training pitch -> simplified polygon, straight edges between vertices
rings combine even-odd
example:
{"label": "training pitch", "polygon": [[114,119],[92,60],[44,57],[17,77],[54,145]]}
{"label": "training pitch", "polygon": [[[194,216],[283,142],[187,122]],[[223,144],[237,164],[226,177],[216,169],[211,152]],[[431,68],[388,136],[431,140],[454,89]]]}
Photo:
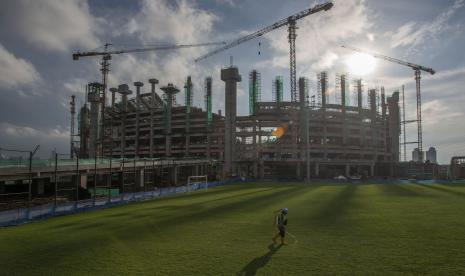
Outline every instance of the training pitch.
{"label": "training pitch", "polygon": [[[0,228],[0,275],[7,275],[110,275],[167,275],[319,275],[415,274],[454,275],[465,274],[465,185],[378,184],[368,185],[346,184],[323,185],[242,183],[161,199],[55,218],[14,227]],[[271,238],[274,233],[272,211],[282,207],[289,207],[287,230],[298,238],[297,244],[290,236],[288,246],[272,246]]]}

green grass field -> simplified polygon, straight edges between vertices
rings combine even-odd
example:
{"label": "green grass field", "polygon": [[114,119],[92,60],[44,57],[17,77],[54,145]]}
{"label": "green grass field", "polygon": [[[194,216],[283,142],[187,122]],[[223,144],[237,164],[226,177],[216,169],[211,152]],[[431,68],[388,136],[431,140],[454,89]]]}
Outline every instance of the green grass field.
{"label": "green grass field", "polygon": [[[0,275],[27,275],[31,274],[52,275],[133,275],[137,274],[158,275],[281,275],[348,274],[352,275],[385,274],[454,275],[465,274],[465,185],[365,185],[343,184],[332,185],[266,184],[243,183],[167,198],[51,219],[19,226],[0,229]],[[289,222],[287,230],[297,236],[298,242],[290,238],[288,246],[272,247],[272,211],[282,207],[289,207]]]}

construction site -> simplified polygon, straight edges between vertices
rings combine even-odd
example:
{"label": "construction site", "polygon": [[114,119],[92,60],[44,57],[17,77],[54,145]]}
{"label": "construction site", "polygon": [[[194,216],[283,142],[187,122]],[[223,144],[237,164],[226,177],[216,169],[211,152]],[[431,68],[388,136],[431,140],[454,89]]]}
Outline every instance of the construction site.
{"label": "construction site", "polygon": [[[205,176],[208,180],[247,179],[261,179],[307,181],[327,179],[350,180],[363,180],[369,178],[411,178],[418,179],[451,178],[465,178],[463,157],[452,158],[451,169],[441,168],[438,164],[424,160],[421,109],[421,72],[435,74],[434,69],[349,46],[341,46],[347,50],[360,53],[413,70],[416,88],[416,119],[406,119],[404,88],[402,84],[385,84],[390,87],[399,86],[400,90],[386,91],[383,86],[372,87],[360,78],[350,78],[348,73],[319,71],[314,82],[312,76],[297,76],[296,40],[297,36],[297,21],[313,14],[330,10],[334,4],[327,2],[299,12],[253,33],[229,42],[215,42],[175,45],[119,50],[110,50],[111,43],[105,44],[103,51],[75,52],[72,56],[74,61],[89,57],[101,58],[101,81],[88,83],[85,87],[84,105],[78,106],[74,95],[70,103],[70,147],[66,162],[60,162],[61,155],[56,152],[48,165],[34,166],[33,157],[36,151],[18,151],[29,154],[28,164],[0,167],[0,193],[14,198],[26,196],[29,207],[35,196],[54,194],[55,205],[61,187],[69,200],[80,200],[79,190],[90,190],[94,197],[113,189],[118,193],[147,191],[163,187],[174,187],[186,184],[191,176]],[[174,85],[170,79],[157,79],[157,75],[147,75],[147,79],[130,83],[108,84],[109,67],[113,55],[197,47],[218,47],[194,60],[198,62],[282,27],[287,27],[289,47],[289,91],[285,91],[283,76],[275,76],[271,83],[262,84],[260,71],[243,72],[232,62],[220,72],[224,89],[213,90],[212,77],[194,81],[191,76],[183,76],[185,83]],[[248,82],[248,115],[238,115],[238,84]],[[417,133],[415,141],[406,141],[406,124],[416,124]],[[220,94],[224,95],[224,110],[213,111],[213,102]],[[407,162],[407,144],[415,144],[416,161]],[[202,93],[204,105],[200,107],[193,105],[194,91]],[[262,94],[272,95],[272,101],[262,100]],[[199,81],[203,83],[203,87],[193,87]],[[180,93],[184,96],[183,100],[177,99]]]}
{"label": "construction site", "polygon": [[[191,157],[221,160],[223,177],[239,176],[243,177],[304,179],[306,175],[306,166],[310,166],[311,176],[317,178],[330,178],[341,175],[350,176],[393,176],[399,157],[400,120],[399,115],[399,91],[386,96],[384,90],[369,89],[365,101],[362,80],[358,79],[353,84],[358,99],[354,106],[349,104],[352,84],[345,75],[337,76],[337,83],[340,103],[329,103],[327,72],[318,73],[318,99],[310,104],[308,92],[308,80],[302,77],[298,81],[298,94],[292,102],[283,102],[283,77],[276,77],[272,85],[274,102],[264,102],[260,100],[261,88],[260,73],[254,70],[249,73],[249,116],[237,116],[237,83],[242,79],[237,67],[232,66],[221,71],[222,80],[225,84],[225,114],[211,112],[212,97],[220,91],[212,92],[211,78],[206,78],[204,90],[205,109],[192,106],[192,81],[189,76],[184,84],[185,102],[182,106],[175,104],[175,95],[181,90],[172,84],[159,87],[162,92],[157,91],[158,79],[149,79],[150,92],[142,92],[143,82],[133,83],[135,94],[126,83],[111,89],[111,105],[105,107],[103,120],[99,120],[102,108],[101,100],[102,84],[90,83],[87,90],[89,103],[80,108],[80,155],[84,157],[141,158],[178,158]],[[115,100],[118,93],[121,100]]]}

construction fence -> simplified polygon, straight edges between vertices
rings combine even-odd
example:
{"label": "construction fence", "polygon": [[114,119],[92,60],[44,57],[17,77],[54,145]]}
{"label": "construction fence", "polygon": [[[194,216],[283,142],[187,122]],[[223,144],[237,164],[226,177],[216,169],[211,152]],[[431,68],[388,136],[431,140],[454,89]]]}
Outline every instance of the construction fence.
{"label": "construction fence", "polygon": [[157,188],[153,190],[149,191],[125,193],[121,193],[115,196],[111,195],[107,197],[94,197],[90,199],[74,201],[62,203],[51,203],[39,206],[4,211],[0,212],[0,227],[11,226],[48,218],[58,216],[111,207],[137,201],[147,200],[151,200],[177,194],[204,189],[212,187],[226,185],[246,181],[242,178],[229,179],[229,180],[210,182],[207,183],[203,182],[195,183],[188,186],[184,186]]}

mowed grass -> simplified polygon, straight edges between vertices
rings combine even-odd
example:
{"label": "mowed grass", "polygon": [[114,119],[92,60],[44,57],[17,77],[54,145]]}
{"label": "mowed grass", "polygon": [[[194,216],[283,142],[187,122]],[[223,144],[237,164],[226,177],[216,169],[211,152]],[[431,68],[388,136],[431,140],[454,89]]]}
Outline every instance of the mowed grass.
{"label": "mowed grass", "polygon": [[[140,275],[305,275],[324,274],[328,275],[415,274],[454,275],[465,274],[465,185],[365,185],[345,184],[323,185],[243,183],[167,198],[51,219],[19,226],[0,229],[0,275]],[[288,246],[272,247],[273,222],[272,211],[282,207],[289,208],[288,231],[297,237],[297,243],[290,236]]]}

